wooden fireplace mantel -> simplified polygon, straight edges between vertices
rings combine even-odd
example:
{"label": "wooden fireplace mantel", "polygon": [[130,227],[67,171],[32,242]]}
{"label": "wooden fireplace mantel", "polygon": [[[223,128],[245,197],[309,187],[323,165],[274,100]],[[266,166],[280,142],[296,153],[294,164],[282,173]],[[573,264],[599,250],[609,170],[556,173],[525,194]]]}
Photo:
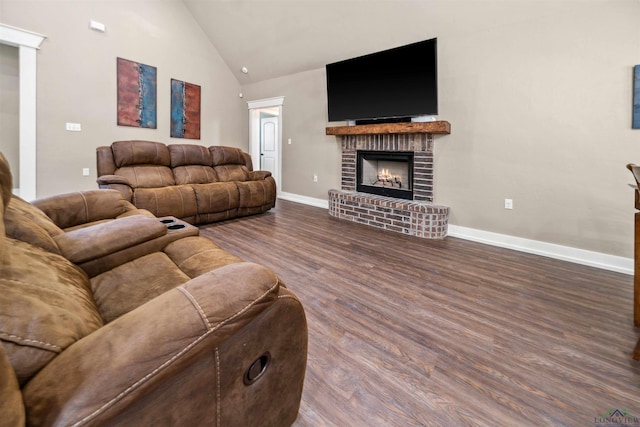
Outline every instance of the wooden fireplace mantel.
{"label": "wooden fireplace mantel", "polygon": [[451,128],[450,123],[446,121],[434,121],[432,122],[391,123],[347,126],[329,127],[326,128],[326,135],[334,135],[338,136],[345,135],[389,134],[404,134],[417,133],[440,134],[451,134]]}

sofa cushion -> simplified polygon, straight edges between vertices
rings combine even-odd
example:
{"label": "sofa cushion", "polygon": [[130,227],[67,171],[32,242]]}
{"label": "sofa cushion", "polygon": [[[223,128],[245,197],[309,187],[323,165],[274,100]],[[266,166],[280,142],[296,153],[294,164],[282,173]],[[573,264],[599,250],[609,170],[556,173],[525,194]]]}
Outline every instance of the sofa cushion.
{"label": "sofa cushion", "polygon": [[144,165],[139,165],[137,166],[127,166],[116,170],[116,174],[126,178],[134,189],[139,188],[157,188],[175,185],[175,181],[171,169],[166,166]]}
{"label": "sofa cushion", "polygon": [[222,146],[210,146],[209,150],[212,156],[212,166],[229,165],[241,165],[246,166],[246,161],[243,150],[239,148],[234,147]]}
{"label": "sofa cushion", "polygon": [[61,352],[75,342],[101,327],[103,323],[91,295],[88,278],[82,270],[61,256],[47,252],[42,249],[20,241],[6,238],[4,242],[6,248],[0,269],[0,339],[22,385]]}
{"label": "sofa cushion", "polygon": [[197,212],[196,197],[193,189],[191,185],[177,185],[160,188],[138,188],[134,193],[133,198],[133,202],[139,209],[146,209],[158,217],[169,216],[174,216],[180,218],[184,218],[195,217]]}
{"label": "sofa cushion", "polygon": [[197,205],[197,214],[201,214],[222,212],[238,208],[239,204],[239,193],[235,182],[218,182],[216,183],[193,185],[192,187],[195,194]]}
{"label": "sofa cushion", "polygon": [[218,177],[219,181],[226,182],[239,181],[237,182],[247,181],[250,175],[249,170],[243,165],[221,165],[214,167],[215,172]]}
{"label": "sofa cushion", "polygon": [[171,243],[165,247],[164,251],[181,270],[191,278],[194,278],[207,272],[230,264],[242,262],[240,258],[225,251],[212,241],[203,237],[187,237]]}
{"label": "sofa cushion", "polygon": [[170,166],[170,155],[168,147],[164,144],[157,142],[149,141],[133,140],[131,141],[117,141],[112,144],[111,148],[113,152],[114,162],[117,168],[134,165],[147,165]]}
{"label": "sofa cushion", "polygon": [[173,173],[176,185],[191,184],[202,184],[216,182],[217,178],[216,174],[212,167],[200,165],[188,165],[184,166],[178,166],[173,168]]}
{"label": "sofa cushion", "polygon": [[170,155],[170,164],[172,168],[183,166],[191,165],[212,166],[212,158],[211,153],[207,147],[193,144],[172,144],[168,146],[168,148]]}
{"label": "sofa cushion", "polygon": [[213,146],[208,148],[212,155],[212,164],[217,175],[219,181],[227,182],[232,181],[245,181],[249,179],[249,170],[246,165],[246,158],[242,149],[233,147],[221,146]]}
{"label": "sofa cushion", "polygon": [[101,315],[105,322],[109,322],[134,309],[159,295],[184,283],[190,279],[187,275],[183,273],[167,255],[161,252],[157,252],[142,257],[103,273],[91,279],[91,286],[93,294]]}
{"label": "sofa cushion", "polygon": [[39,247],[49,252],[57,254],[62,254],[54,238],[64,233],[53,221],[40,210],[31,204],[16,196],[14,196],[9,203],[4,218],[4,224],[6,228],[6,235],[17,240],[23,241]]}

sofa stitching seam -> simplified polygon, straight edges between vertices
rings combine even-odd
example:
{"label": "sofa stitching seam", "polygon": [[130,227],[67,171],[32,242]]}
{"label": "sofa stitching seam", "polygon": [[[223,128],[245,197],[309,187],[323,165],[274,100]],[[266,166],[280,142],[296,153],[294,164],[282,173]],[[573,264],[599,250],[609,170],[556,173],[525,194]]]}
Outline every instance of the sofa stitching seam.
{"label": "sofa stitching seam", "polygon": [[216,422],[218,427],[220,426],[221,412],[221,395],[220,372],[220,366],[219,349],[217,346],[215,349],[216,375]]}
{"label": "sofa stitching seam", "polygon": [[89,210],[88,203],[85,196],[81,191],[80,193],[79,193],[83,201],[85,210],[85,214],[86,222],[89,222]]}
{"label": "sofa stitching seam", "polygon": [[0,336],[3,336],[9,338],[18,339],[20,342],[25,343],[35,343],[58,350],[58,352],[62,350],[62,347],[57,345],[42,341],[33,339],[26,338],[22,336],[11,334],[4,332],[0,332]]}
{"label": "sofa stitching seam", "polygon": [[208,331],[212,330],[212,326],[205,313],[201,306],[192,294],[182,287],[178,287],[177,289],[185,295],[191,302],[193,304],[200,315]]}

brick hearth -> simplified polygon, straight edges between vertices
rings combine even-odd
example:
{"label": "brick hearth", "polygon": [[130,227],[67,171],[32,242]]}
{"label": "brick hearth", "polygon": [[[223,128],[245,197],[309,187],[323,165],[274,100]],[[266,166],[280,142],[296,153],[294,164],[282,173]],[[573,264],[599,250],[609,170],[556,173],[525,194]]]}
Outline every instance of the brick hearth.
{"label": "brick hearth", "polygon": [[[440,239],[446,237],[447,231],[449,207],[432,205],[433,195],[433,135],[429,133],[382,133],[378,134],[338,135],[342,148],[342,190],[329,190],[329,214],[335,217],[383,229],[424,238]],[[414,200],[405,200],[375,195],[356,191],[356,154],[357,150],[380,151],[410,151],[414,153],[414,169],[413,184]]]}
{"label": "brick hearth", "polygon": [[350,191],[329,190],[329,214],[337,218],[348,220],[387,230],[423,238],[440,239],[445,237],[447,233],[448,215],[448,207],[434,205],[430,203],[397,199],[388,197]]}

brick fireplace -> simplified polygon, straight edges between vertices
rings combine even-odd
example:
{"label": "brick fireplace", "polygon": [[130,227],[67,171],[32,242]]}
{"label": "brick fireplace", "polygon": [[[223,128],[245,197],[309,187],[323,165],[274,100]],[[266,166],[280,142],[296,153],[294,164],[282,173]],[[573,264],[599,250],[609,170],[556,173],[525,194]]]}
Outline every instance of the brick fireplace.
{"label": "brick fireplace", "polygon": [[[342,147],[342,171],[341,190],[329,190],[329,214],[335,217],[383,229],[424,238],[440,239],[446,237],[447,231],[449,207],[433,205],[433,135],[440,133],[449,134],[450,128],[447,122],[347,126],[327,129],[327,134],[336,135]],[[398,174],[387,172],[389,168],[382,168],[373,179],[369,178],[366,186],[359,184],[359,153],[391,154],[390,158],[392,162],[395,154],[408,154],[412,161],[410,181]],[[398,179],[411,182],[411,197],[390,193],[384,187],[392,190],[399,187]],[[379,188],[371,192],[368,185]]]}

